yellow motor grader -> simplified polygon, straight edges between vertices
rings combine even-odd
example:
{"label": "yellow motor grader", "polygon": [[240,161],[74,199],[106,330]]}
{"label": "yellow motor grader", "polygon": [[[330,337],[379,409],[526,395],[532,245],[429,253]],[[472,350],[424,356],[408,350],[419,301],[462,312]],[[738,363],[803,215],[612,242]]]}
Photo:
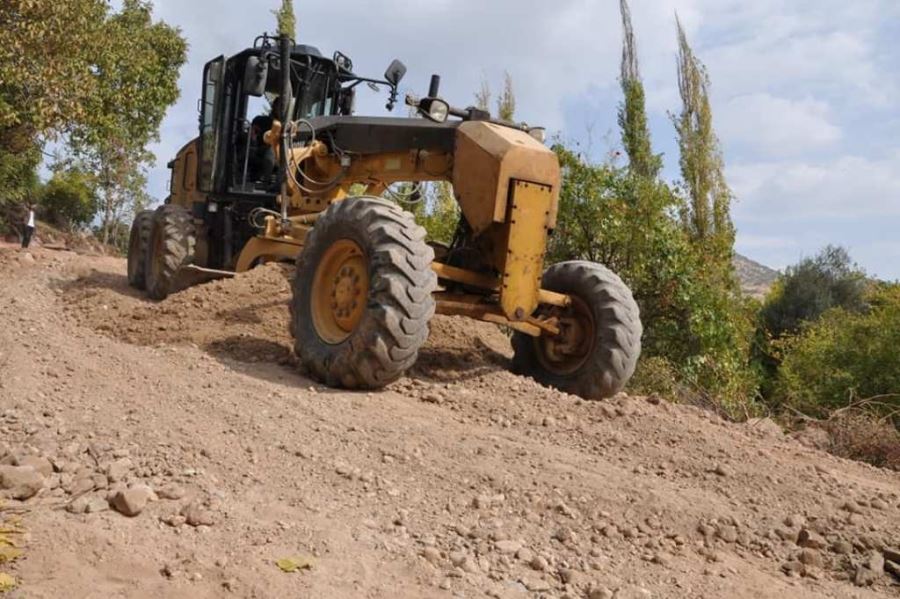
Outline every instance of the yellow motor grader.
{"label": "yellow motor grader", "polygon": [[[417,114],[406,118],[353,116],[358,85],[389,88],[388,110],[393,109],[406,67],[395,59],[381,80],[355,75],[351,59],[339,52],[327,59],[314,47],[263,35],[248,49],[232,57],[212,59],[204,68],[199,136],[183,147],[171,163],[171,195],[159,209],[138,214],[133,224],[128,257],[128,282],[158,300],[198,281],[239,273],[271,260],[296,263],[290,324],[297,356],[310,375],[325,384],[354,389],[380,388],[399,378],[414,362],[427,338],[429,321],[435,313],[459,315],[503,325],[513,330],[514,369],[541,382],[592,400],[618,393],[633,374],[640,351],[642,328],[632,293],[615,274],[598,264],[578,260],[544,267],[547,240],[556,225],[561,175],[557,156],[543,144],[543,130],[493,119],[483,110],[454,108],[439,96],[439,77],[433,76],[427,97],[405,99]],[[400,204],[382,198],[399,184],[416,185],[425,182],[450,182],[462,214],[451,244],[445,246],[428,241],[424,230]],[[272,112],[250,119],[250,105],[264,96],[272,102]]]}

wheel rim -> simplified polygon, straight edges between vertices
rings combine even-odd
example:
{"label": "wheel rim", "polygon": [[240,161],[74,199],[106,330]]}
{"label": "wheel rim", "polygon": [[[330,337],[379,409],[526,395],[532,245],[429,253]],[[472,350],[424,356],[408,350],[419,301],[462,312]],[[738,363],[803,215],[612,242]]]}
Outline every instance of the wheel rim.
{"label": "wheel rim", "polygon": [[534,338],[535,352],[542,367],[551,373],[562,376],[570,375],[581,368],[585,364],[595,348],[596,340],[596,327],[593,314],[588,305],[578,297],[572,296],[572,305],[567,308],[553,308],[548,315],[557,319],[560,334],[555,336],[543,336]]}
{"label": "wheel rim", "polygon": [[362,319],[365,310],[369,289],[368,267],[363,250],[353,241],[345,239],[332,244],[325,252],[317,267],[313,283],[311,308],[313,324],[319,337],[328,344],[337,344],[343,342],[354,332]]}

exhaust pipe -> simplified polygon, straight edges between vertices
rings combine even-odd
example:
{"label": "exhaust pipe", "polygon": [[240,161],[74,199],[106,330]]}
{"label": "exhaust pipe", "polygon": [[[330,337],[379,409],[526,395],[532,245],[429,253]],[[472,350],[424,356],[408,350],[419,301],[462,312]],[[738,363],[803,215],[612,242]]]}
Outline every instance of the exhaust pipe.
{"label": "exhaust pipe", "polygon": [[282,134],[280,158],[281,207],[282,227],[288,226],[288,200],[287,187],[289,162],[288,154],[290,135],[289,126],[291,114],[290,113],[292,102],[291,65],[291,58],[293,43],[290,37],[283,34],[280,39],[281,75],[282,73],[281,115],[276,115],[280,118],[282,125]]}

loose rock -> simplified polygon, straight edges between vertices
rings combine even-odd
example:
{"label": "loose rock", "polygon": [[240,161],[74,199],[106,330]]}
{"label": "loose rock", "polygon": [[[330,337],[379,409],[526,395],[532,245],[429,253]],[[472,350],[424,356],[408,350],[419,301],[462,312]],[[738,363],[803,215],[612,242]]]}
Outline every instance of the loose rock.
{"label": "loose rock", "polygon": [[44,482],[43,476],[33,466],[0,466],[0,487],[10,498],[20,500],[25,500],[34,496],[43,488]]}
{"label": "loose rock", "polygon": [[521,543],[517,541],[503,540],[495,543],[495,547],[496,551],[502,555],[512,555],[519,551],[521,547]]}
{"label": "loose rock", "polygon": [[815,532],[805,528],[800,531],[797,541],[798,546],[814,549],[823,549],[827,547],[827,542],[822,536]]}
{"label": "loose rock", "polygon": [[215,522],[215,518],[213,512],[196,501],[185,506],[181,511],[181,515],[185,517],[186,523],[192,526],[212,526]]}
{"label": "loose rock", "polygon": [[130,517],[134,517],[140,514],[144,509],[154,494],[151,488],[145,485],[137,485],[124,490],[118,491],[110,502],[112,508],[126,516]]}
{"label": "loose rock", "polygon": [[441,554],[436,548],[432,547],[426,547],[421,551],[421,556],[434,565],[438,565],[441,560]]}
{"label": "loose rock", "polygon": [[185,497],[186,493],[185,489],[179,485],[171,484],[163,487],[156,491],[159,498],[169,500],[179,500]]}
{"label": "loose rock", "polygon": [[133,468],[133,462],[128,458],[122,458],[112,463],[108,466],[106,474],[111,482],[120,482],[124,480]]}

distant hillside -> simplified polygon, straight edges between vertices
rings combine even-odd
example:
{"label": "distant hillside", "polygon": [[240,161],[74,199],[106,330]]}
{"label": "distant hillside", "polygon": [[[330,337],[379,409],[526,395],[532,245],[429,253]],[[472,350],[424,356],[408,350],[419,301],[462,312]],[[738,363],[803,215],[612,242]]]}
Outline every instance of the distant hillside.
{"label": "distant hillside", "polygon": [[736,274],[740,283],[741,289],[745,295],[759,299],[764,298],[780,276],[779,272],[739,254],[735,254],[734,263]]}

